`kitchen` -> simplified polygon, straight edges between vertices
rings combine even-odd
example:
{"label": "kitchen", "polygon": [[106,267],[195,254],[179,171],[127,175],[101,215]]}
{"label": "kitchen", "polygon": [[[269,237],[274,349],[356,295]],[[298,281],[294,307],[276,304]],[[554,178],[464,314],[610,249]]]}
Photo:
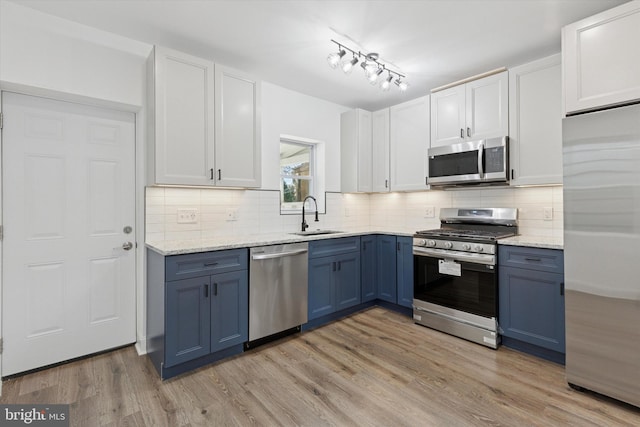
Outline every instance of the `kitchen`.
{"label": "kitchen", "polygon": [[[137,208],[139,212],[146,210],[146,239],[143,233],[145,217],[137,214],[135,228],[137,242],[152,242],[194,239],[221,239],[264,233],[289,233],[299,230],[300,215],[280,215],[279,181],[277,147],[283,134],[322,141],[326,166],[319,165],[320,170],[326,170],[325,183],[326,195],[318,198],[321,206],[320,227],[325,229],[392,231],[410,234],[417,230],[437,228],[440,209],[450,207],[475,207],[514,206],[519,208],[519,234],[547,237],[552,241],[563,236],[563,192],[560,186],[515,188],[510,187],[448,191],[391,192],[378,194],[356,193],[342,194],[340,176],[333,160],[340,158],[340,134],[339,115],[352,109],[263,81],[262,89],[262,190],[149,187],[145,193],[138,188]],[[145,103],[144,79],[149,48],[147,44],[85,27],[8,2],[3,2],[3,40],[2,73],[3,89],[29,93],[29,86],[48,89],[42,96],[67,93],[62,99],[87,103],[98,99],[121,105],[125,110],[136,111],[136,134],[138,140],[144,140],[147,126],[143,112]],[[144,286],[137,288],[137,350],[144,354],[145,321]],[[200,217],[196,223],[177,224],[175,218],[178,209],[195,211]],[[28,56],[48,65],[51,72],[44,74],[33,67],[21,49],[29,49],[32,54]],[[138,268],[139,283],[144,283],[144,268]],[[138,147],[137,158],[145,159],[144,147]],[[327,41],[323,60],[334,47]],[[449,81],[476,73],[468,71]],[[139,170],[139,182],[144,180],[144,171]],[[75,68],[88,69],[86,73],[78,73]],[[84,34],[82,40],[75,39],[78,33]],[[593,13],[615,6],[611,4]],[[543,58],[544,54],[530,59]]]}

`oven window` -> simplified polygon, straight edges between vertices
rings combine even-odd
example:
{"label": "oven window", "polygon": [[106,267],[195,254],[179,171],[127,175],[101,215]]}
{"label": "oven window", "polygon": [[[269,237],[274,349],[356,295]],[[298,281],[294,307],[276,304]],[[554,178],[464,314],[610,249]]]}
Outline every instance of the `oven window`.
{"label": "oven window", "polygon": [[461,276],[448,275],[439,273],[438,258],[415,255],[414,260],[414,298],[423,301],[474,314],[486,317],[497,317],[497,279],[495,270],[481,264],[461,263]]}
{"label": "oven window", "polygon": [[462,175],[477,174],[479,173],[478,166],[478,150],[443,155],[439,155],[434,158],[429,158],[429,176],[434,177],[441,177]]}

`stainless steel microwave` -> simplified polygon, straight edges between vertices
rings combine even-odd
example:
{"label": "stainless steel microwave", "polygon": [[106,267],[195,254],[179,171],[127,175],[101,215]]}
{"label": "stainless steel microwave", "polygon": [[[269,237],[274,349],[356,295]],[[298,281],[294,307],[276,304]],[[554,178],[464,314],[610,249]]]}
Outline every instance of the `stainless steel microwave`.
{"label": "stainless steel microwave", "polygon": [[455,186],[484,184],[488,185],[507,184],[509,180],[509,169],[508,160],[509,156],[508,143],[508,136],[471,141],[428,149],[428,184],[435,187],[442,186]]}

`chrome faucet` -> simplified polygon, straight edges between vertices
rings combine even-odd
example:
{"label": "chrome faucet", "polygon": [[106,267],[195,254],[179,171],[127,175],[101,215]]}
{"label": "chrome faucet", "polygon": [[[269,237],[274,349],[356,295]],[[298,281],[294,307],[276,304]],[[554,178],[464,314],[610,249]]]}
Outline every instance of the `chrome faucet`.
{"label": "chrome faucet", "polygon": [[319,222],[318,215],[318,208],[316,199],[312,196],[308,196],[303,200],[302,211],[302,220],[301,229],[304,233],[309,226],[306,221],[305,218],[305,204],[307,200],[308,199],[312,199],[314,203],[315,207],[315,222]]}

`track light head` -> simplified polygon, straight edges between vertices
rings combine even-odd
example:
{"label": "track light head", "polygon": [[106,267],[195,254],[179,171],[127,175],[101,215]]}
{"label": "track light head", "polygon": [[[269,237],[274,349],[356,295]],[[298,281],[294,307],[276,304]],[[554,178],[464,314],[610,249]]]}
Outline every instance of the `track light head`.
{"label": "track light head", "polygon": [[408,88],[408,83],[405,82],[401,80],[400,76],[399,78],[396,79],[394,83],[396,84],[401,92],[405,92]]}
{"label": "track light head", "polygon": [[374,72],[369,75],[368,79],[370,83],[370,84],[375,85],[377,82],[379,76],[383,73],[384,69],[382,68],[377,68]]}
{"label": "track light head", "polygon": [[390,71],[388,77],[383,80],[380,85],[382,90],[384,91],[388,91],[390,89],[392,80],[393,80],[393,77]]}
{"label": "track light head", "polygon": [[347,61],[343,61],[341,66],[342,70],[345,74],[349,74],[352,72],[353,68],[357,63],[358,62],[358,58],[354,54],[352,59],[351,59]]}
{"label": "track light head", "polygon": [[344,55],[345,57],[346,51],[340,47],[338,52],[334,52],[330,54],[327,58],[328,63],[331,68],[336,68],[340,62],[340,61]]}

